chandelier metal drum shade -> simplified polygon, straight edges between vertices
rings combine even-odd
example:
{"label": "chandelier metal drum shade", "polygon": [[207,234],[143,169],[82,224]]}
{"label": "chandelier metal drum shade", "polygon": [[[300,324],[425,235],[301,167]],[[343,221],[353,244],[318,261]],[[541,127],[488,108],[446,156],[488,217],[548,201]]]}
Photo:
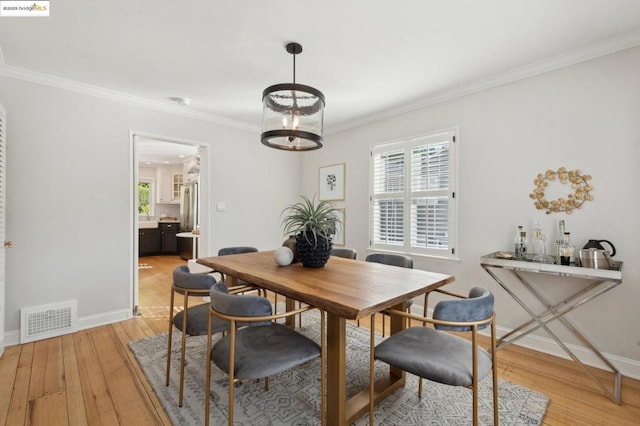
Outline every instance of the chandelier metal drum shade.
{"label": "chandelier metal drum shade", "polygon": [[263,92],[263,112],[261,142],[268,147],[291,151],[309,151],[321,148],[323,143],[322,131],[325,102],[324,94],[313,87],[296,83],[295,76],[295,61],[296,55],[302,52],[302,46],[297,43],[288,43],[285,50],[293,56],[293,83],[277,84],[266,88]]}

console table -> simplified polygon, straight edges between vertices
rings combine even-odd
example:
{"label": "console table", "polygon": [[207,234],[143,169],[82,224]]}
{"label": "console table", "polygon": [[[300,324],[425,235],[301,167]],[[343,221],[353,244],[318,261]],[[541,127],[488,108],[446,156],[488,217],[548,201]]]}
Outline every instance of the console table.
{"label": "console table", "polygon": [[[621,382],[621,376],[618,370],[564,315],[594,299],[622,283],[622,262],[613,261],[613,266],[609,269],[599,269],[540,263],[526,259],[520,260],[500,258],[501,251],[481,257],[481,266],[532,318],[512,330],[497,341],[497,349],[503,348],[536,330],[541,328],[545,330],[556,343],[601,387],[605,394],[615,402],[619,404],[621,400],[620,390]],[[579,359],[547,326],[548,323],[557,319],[569,330],[611,370],[614,376],[613,392],[594,374]],[[546,296],[522,274],[523,272],[544,274],[584,279],[585,285],[563,300],[554,303]],[[514,285],[520,284],[547,308],[541,312],[536,314],[514,291]],[[495,274],[497,268],[507,270],[517,279],[505,281]]]}

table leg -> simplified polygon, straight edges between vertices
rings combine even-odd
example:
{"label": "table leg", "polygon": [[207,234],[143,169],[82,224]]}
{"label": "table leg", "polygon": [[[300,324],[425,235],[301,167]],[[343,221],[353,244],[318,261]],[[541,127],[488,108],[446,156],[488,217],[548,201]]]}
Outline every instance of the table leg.
{"label": "table leg", "polygon": [[332,425],[341,425],[345,424],[346,414],[345,415],[346,397],[346,320],[338,315],[327,312],[327,376],[327,396],[327,424]]}
{"label": "table leg", "polygon": [[[367,412],[369,408],[369,388],[363,390],[348,400],[346,398],[346,320],[338,315],[327,312],[327,390],[327,425],[346,425],[351,424]],[[375,402],[380,401],[405,383],[405,375],[403,371],[392,368],[389,375],[377,381],[375,385]],[[392,318],[392,330],[400,324],[404,323],[403,318]]]}
{"label": "table leg", "polygon": [[[285,298],[285,307],[286,305],[285,311],[288,312],[292,311],[296,309],[295,303],[296,303],[295,299],[290,298],[286,297],[288,298]],[[290,316],[285,318],[285,324],[289,327],[293,329],[295,328],[295,316]]]}

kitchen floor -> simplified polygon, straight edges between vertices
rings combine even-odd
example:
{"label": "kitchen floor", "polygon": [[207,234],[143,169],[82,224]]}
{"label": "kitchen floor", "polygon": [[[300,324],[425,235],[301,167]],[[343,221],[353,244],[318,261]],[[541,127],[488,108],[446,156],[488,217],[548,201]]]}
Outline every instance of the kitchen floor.
{"label": "kitchen floor", "polygon": [[[183,260],[177,255],[162,255],[160,256],[147,256],[138,258],[139,294],[138,305],[138,313],[144,317],[153,318],[162,318],[164,325],[161,329],[166,329],[166,319],[169,312],[169,301],[172,282],[172,273],[175,268],[180,265],[186,265],[187,261]],[[176,298],[176,305],[182,306],[182,298]]]}

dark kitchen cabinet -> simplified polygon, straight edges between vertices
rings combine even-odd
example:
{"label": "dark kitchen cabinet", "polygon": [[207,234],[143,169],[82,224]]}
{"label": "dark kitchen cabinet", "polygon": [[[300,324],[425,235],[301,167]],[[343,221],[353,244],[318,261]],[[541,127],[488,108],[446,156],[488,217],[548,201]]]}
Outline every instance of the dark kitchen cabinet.
{"label": "dark kitchen cabinet", "polygon": [[161,250],[160,250],[162,254],[177,254],[178,250],[177,234],[179,231],[179,223],[160,223],[159,226],[161,237]]}
{"label": "dark kitchen cabinet", "polygon": [[146,256],[157,254],[161,251],[162,243],[160,229],[156,228],[154,229],[139,229],[139,257]]}

